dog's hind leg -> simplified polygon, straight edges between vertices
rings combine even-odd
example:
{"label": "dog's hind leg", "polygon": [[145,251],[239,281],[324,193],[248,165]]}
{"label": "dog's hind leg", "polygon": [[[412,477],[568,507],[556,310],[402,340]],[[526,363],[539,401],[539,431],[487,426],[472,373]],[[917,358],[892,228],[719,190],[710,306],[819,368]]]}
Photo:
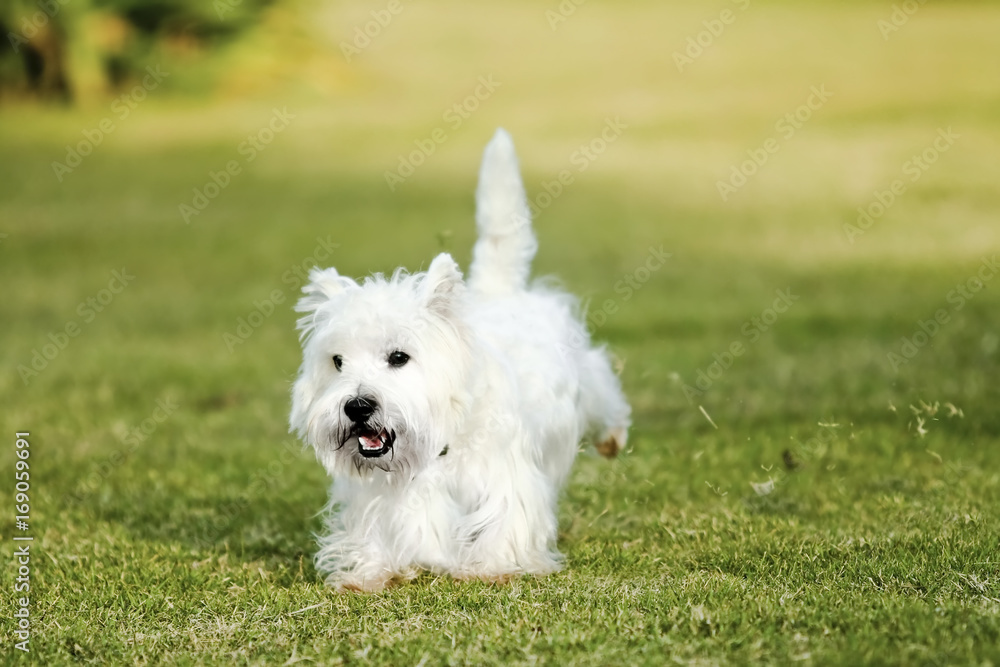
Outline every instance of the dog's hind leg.
{"label": "dog's hind leg", "polygon": [[625,447],[630,420],[631,409],[622,391],[619,379],[612,368],[611,361],[605,348],[592,348],[583,353],[580,359],[580,406],[587,424],[587,430],[595,445],[596,451],[609,459],[615,456]]}

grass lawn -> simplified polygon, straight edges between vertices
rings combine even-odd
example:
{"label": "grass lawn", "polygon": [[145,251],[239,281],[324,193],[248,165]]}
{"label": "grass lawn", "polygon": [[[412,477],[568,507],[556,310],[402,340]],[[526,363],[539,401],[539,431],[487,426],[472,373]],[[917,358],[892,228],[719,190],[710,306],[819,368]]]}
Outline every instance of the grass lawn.
{"label": "grass lawn", "polygon": [[[730,3],[736,19],[696,58],[679,69],[673,56],[728,4],[586,3],[552,30],[545,11],[558,3],[478,6],[433,0],[406,6],[369,48],[328,75],[337,85],[246,101],[185,102],[154,94],[122,120],[108,108],[74,111],[17,107],[0,110],[0,280],[5,287],[0,343],[4,485],[10,504],[0,519],[5,547],[13,553],[15,432],[30,430],[31,652],[14,650],[15,565],[0,568],[3,661],[42,664],[528,664],[788,663],[999,664],[1000,651],[1000,278],[975,283],[1000,248],[1000,48],[1000,9],[988,3],[927,3],[884,40],[878,25],[893,13],[890,3]],[[582,453],[560,505],[562,573],[498,586],[428,576],[374,596],[337,596],[324,588],[310,561],[326,495],[324,471],[286,432],[290,385],[300,359],[292,309],[303,266],[319,256],[348,275],[426,266],[434,253],[447,248],[466,266],[473,237],[472,196],[480,152],[497,125],[508,127],[518,144],[541,245],[535,272],[555,275],[590,303],[592,329],[624,361],[623,384],[635,410],[629,451],[613,462]],[[59,182],[51,165],[108,116],[116,129]],[[333,8],[316,19],[336,44],[366,19],[369,6]],[[447,138],[392,192],[384,177],[439,127]],[[240,172],[187,224],[181,211],[232,160]],[[295,117],[250,159],[240,143],[269,123],[276,107]],[[723,201],[718,183],[762,150],[767,160]],[[578,151],[616,119],[626,127],[591,160]],[[444,115],[492,75],[494,83],[467,118]],[[642,268],[652,248],[673,256],[656,272]],[[560,169],[573,179],[551,198]],[[874,212],[856,231],[859,206]]]}

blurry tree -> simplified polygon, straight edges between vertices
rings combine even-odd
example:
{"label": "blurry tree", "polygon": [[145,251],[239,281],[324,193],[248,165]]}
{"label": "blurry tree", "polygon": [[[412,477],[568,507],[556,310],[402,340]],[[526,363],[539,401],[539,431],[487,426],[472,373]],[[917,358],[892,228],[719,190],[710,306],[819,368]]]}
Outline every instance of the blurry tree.
{"label": "blurry tree", "polygon": [[[65,35],[61,23],[54,18],[58,5],[45,11],[27,0],[4,0],[0,6],[0,27],[11,49],[0,51],[4,55],[0,61],[0,83],[15,81],[45,97],[66,99],[69,91],[65,68]],[[18,65],[23,70],[18,73]]]}
{"label": "blurry tree", "polygon": [[175,53],[204,54],[238,37],[259,20],[264,9],[276,0],[0,0],[0,28],[6,44],[0,48],[0,96],[15,94],[71,102],[84,102],[101,96],[137,75],[149,62],[153,53],[166,50]]}

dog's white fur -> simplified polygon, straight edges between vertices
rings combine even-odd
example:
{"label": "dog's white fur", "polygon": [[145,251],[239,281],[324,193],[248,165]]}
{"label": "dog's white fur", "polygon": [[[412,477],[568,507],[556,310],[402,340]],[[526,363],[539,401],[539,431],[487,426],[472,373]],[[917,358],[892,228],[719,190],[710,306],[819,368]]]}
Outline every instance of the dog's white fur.
{"label": "dog's white fur", "polygon": [[[602,453],[613,456],[626,442],[630,411],[604,348],[592,347],[573,298],[550,287],[528,284],[530,265],[537,246],[511,137],[501,128],[485,150],[476,197],[478,237],[467,285],[451,255],[441,253],[423,274],[372,275],[359,284],[331,269],[313,270],[298,306],[304,358],[294,389],[290,424],[333,476],[327,537],[323,538],[315,564],[333,587],[374,592],[394,580],[413,578],[421,569],[465,578],[503,579],[514,574],[552,572],[560,567],[561,555],[556,551],[558,490],[566,479],[582,438],[592,439]],[[378,407],[362,428],[345,416],[346,403],[360,395]],[[394,439],[383,456],[361,456],[358,427],[383,439],[364,441],[376,445]],[[397,350],[410,356],[405,365],[390,365],[388,356]]]}

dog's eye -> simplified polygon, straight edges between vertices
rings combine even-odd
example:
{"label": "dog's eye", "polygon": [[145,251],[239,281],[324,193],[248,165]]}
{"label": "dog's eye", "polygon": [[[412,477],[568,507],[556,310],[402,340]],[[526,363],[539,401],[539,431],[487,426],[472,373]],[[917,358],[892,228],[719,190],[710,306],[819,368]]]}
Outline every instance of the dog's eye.
{"label": "dog's eye", "polygon": [[342,369],[343,361],[343,357],[340,355],[333,355],[332,359],[336,369],[339,371]]}
{"label": "dog's eye", "polygon": [[398,350],[390,353],[387,359],[388,364],[393,367],[400,367],[406,364],[410,358],[408,354]]}

